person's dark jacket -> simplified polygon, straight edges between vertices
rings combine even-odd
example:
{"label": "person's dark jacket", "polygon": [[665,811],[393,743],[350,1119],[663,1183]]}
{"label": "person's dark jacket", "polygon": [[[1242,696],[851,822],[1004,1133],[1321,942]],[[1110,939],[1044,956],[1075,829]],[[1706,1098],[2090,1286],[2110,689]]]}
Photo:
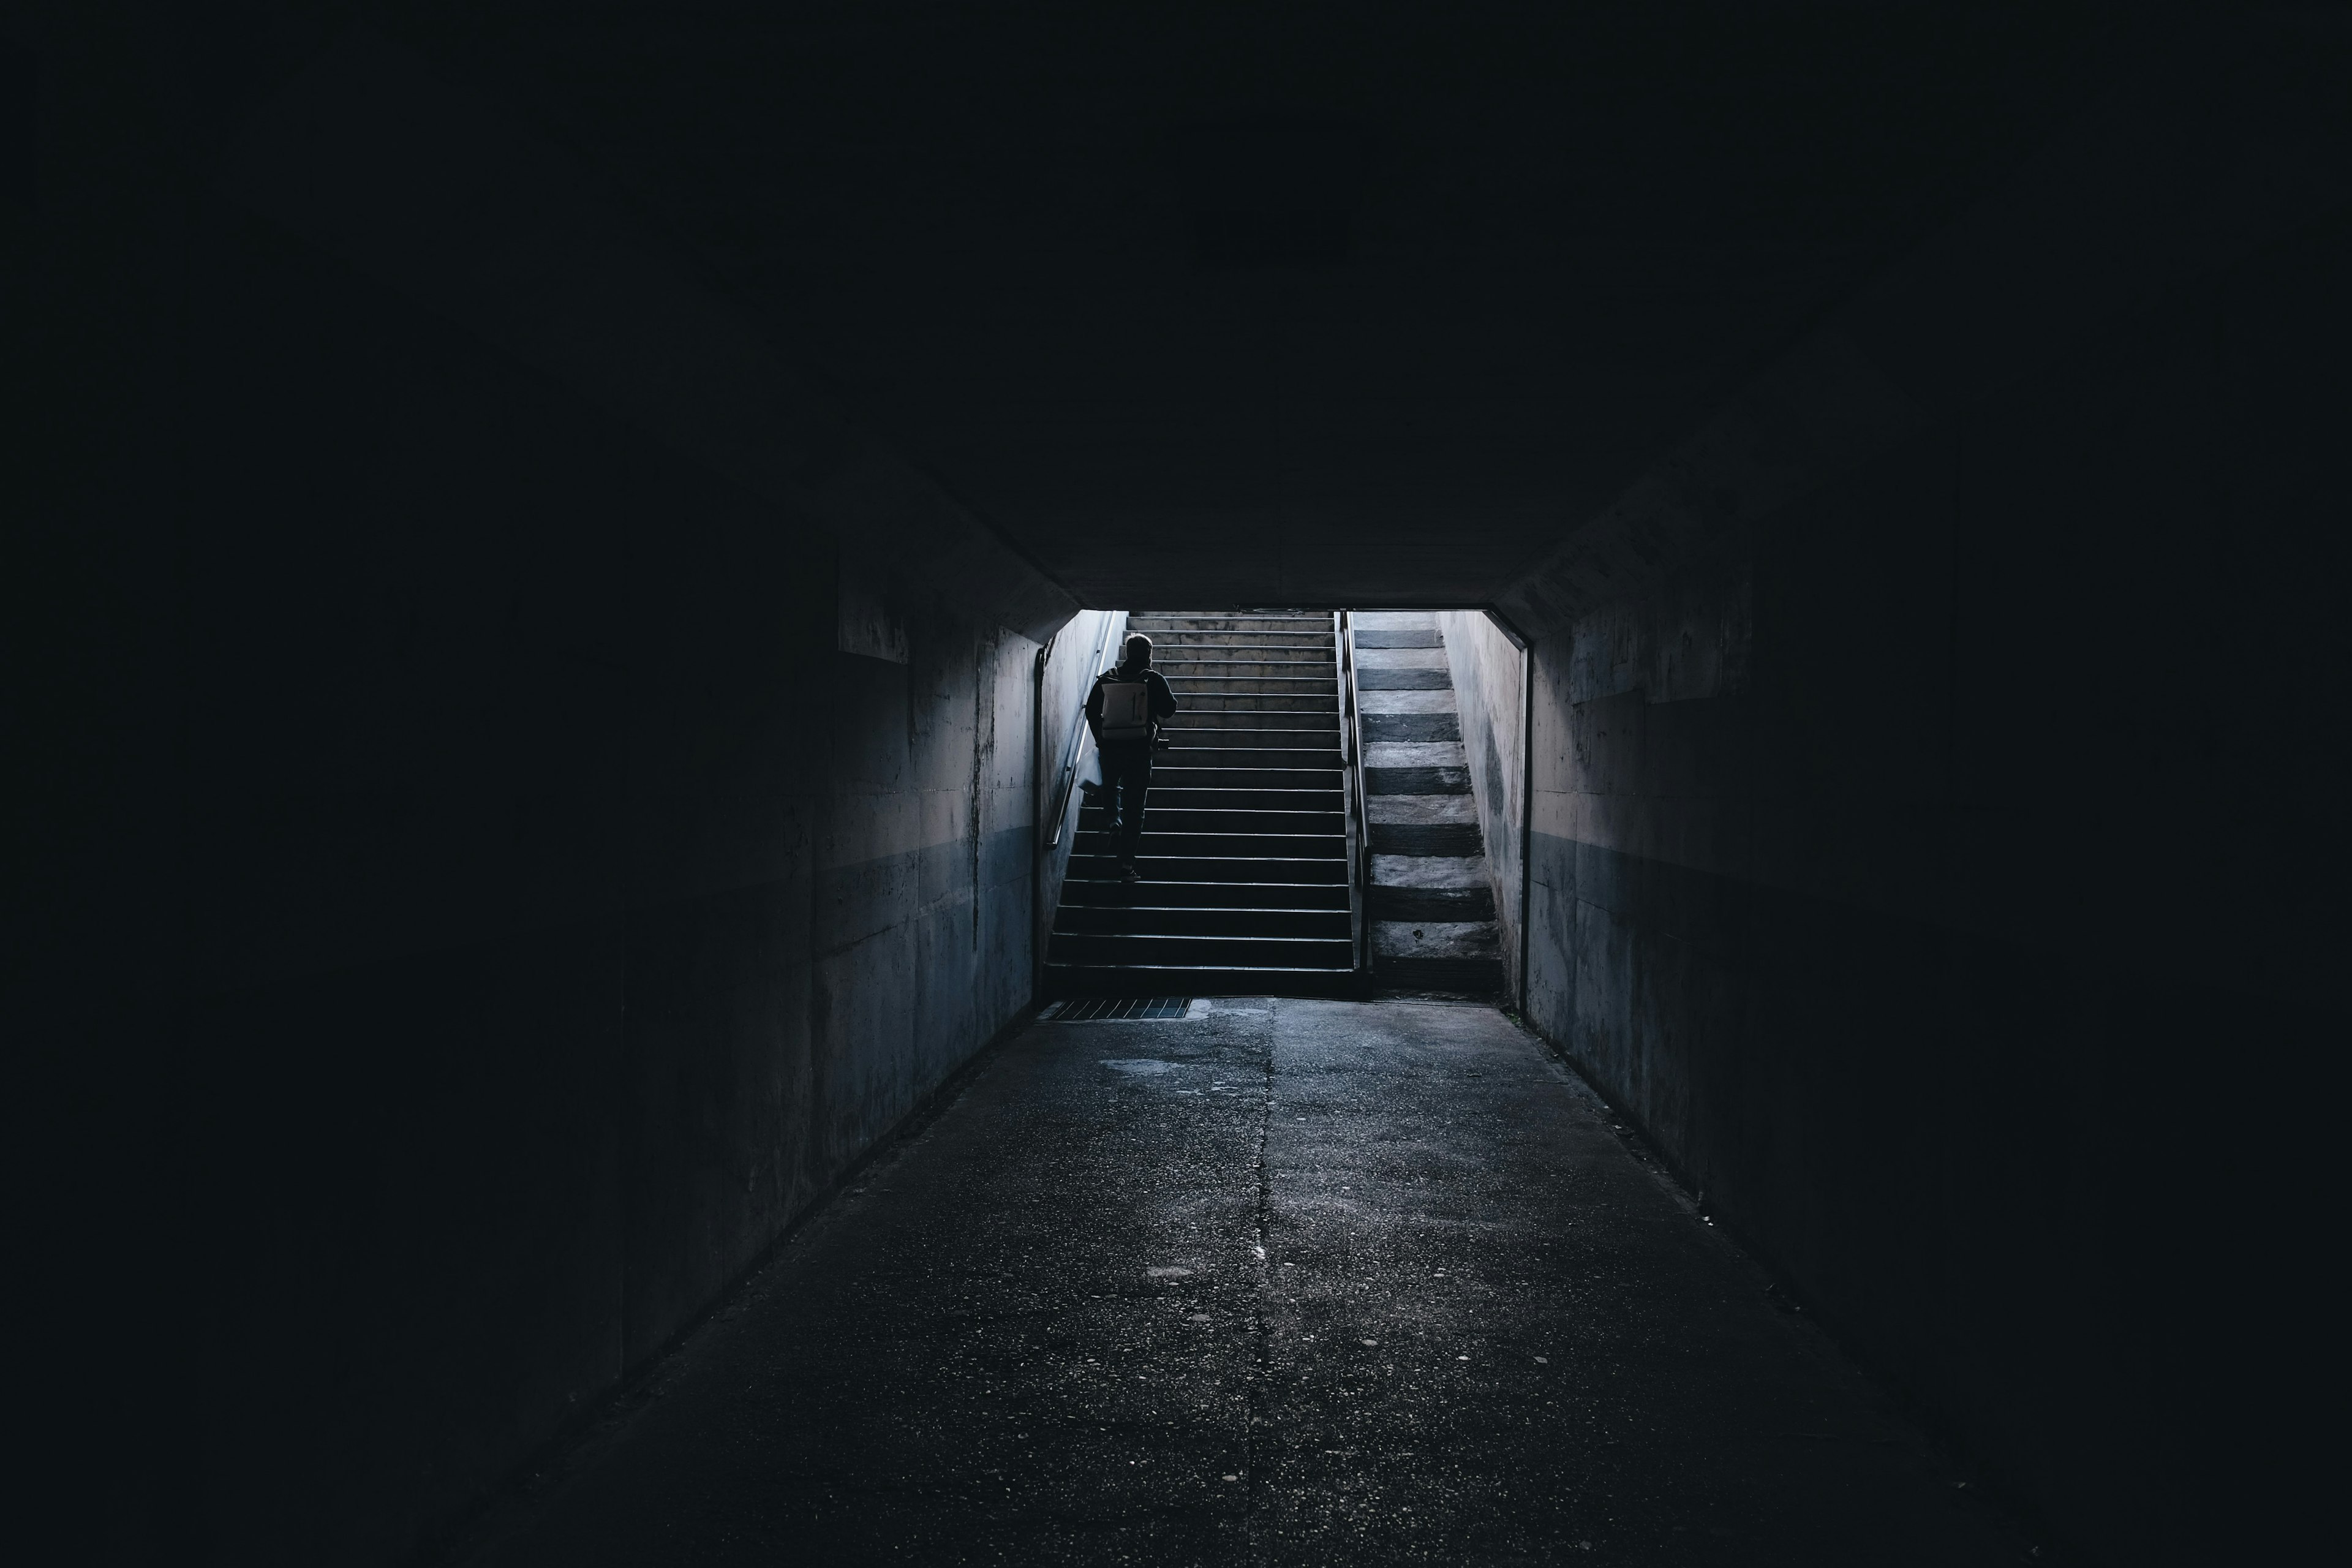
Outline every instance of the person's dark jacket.
{"label": "person's dark jacket", "polygon": [[[1101,744],[1101,722],[1103,705],[1103,683],[1113,680],[1132,681],[1140,676],[1149,689],[1150,711],[1153,721],[1155,740],[1159,727],[1177,711],[1177,702],[1165,679],[1155,669],[1147,665],[1139,671],[1123,666],[1106,670],[1097,679],[1089,694],[1086,710],[1086,720],[1097,744]],[[1118,745],[1134,742],[1113,742]]]}

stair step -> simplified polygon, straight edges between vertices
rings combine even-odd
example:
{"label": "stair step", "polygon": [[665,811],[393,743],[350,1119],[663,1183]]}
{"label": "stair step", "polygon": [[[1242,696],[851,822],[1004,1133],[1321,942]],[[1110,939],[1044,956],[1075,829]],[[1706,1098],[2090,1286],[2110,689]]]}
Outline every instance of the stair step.
{"label": "stair step", "polygon": [[[1196,751],[1160,752],[1153,770],[1153,799],[1162,788],[1291,790],[1296,789],[1341,790],[1342,784],[1341,760],[1336,751],[1313,753],[1315,764],[1285,767],[1202,765],[1168,761],[1176,756],[1199,757],[1207,753]],[[1255,763],[1263,753],[1249,753],[1250,760]]]}
{"label": "stair step", "polygon": [[1193,716],[1200,712],[1325,712],[1339,718],[1339,689],[1326,679],[1316,682],[1291,682],[1280,686],[1265,682],[1169,682],[1169,690],[1176,694],[1176,713]]}
{"label": "stair step", "polygon": [[1451,679],[1448,670],[1407,668],[1365,667],[1357,670],[1357,686],[1363,690],[1451,690]]}
{"label": "stair step", "polygon": [[1374,853],[1414,857],[1467,857],[1484,853],[1480,826],[1474,823],[1373,823],[1369,825],[1370,847]]}
{"label": "stair step", "polygon": [[[1164,856],[1152,854],[1148,846],[1136,865],[1145,880],[1216,883],[1322,883],[1346,889],[1348,865],[1343,853],[1330,857],[1206,856]],[[1118,881],[1118,869],[1115,856],[1073,845],[1070,878],[1106,882]]]}
{"label": "stair step", "polygon": [[[1317,833],[1267,833],[1160,830],[1147,813],[1145,832],[1141,835],[1139,852],[1140,857],[1307,859],[1334,857],[1344,860],[1346,849],[1344,832]],[[1118,847],[1111,836],[1098,827],[1081,827],[1073,845],[1073,854],[1115,855]]]}
{"label": "stair step", "polygon": [[1462,795],[1473,792],[1466,767],[1442,766],[1431,767],[1391,767],[1370,766],[1365,769],[1365,789],[1368,795]]}
{"label": "stair step", "polygon": [[1266,682],[1262,691],[1303,691],[1316,686],[1334,692],[1339,687],[1339,671],[1329,658],[1295,658],[1285,664],[1264,658],[1166,658],[1153,662],[1151,667],[1167,676],[1172,687],[1183,687],[1184,682],[1212,682],[1212,692],[1230,688],[1230,682]]}
{"label": "stair step", "polygon": [[1461,922],[1495,920],[1496,910],[1491,889],[1486,887],[1432,889],[1375,885],[1369,889],[1367,913],[1373,921]]}
{"label": "stair step", "polygon": [[1161,732],[1172,744],[1159,755],[1166,759],[1170,751],[1256,749],[1338,753],[1339,737],[1336,726],[1328,729],[1259,726],[1171,726]]}
{"label": "stair step", "polygon": [[[1304,733],[1328,732],[1339,743],[1339,707],[1321,708],[1184,708],[1160,733],[1169,736],[1208,729],[1252,729],[1272,734],[1290,729]],[[1429,717],[1425,715],[1401,715],[1406,717]]]}
{"label": "stair step", "polygon": [[1192,771],[1260,772],[1267,770],[1313,770],[1336,773],[1344,764],[1336,744],[1320,748],[1180,747],[1158,753],[1154,770],[1155,782],[1163,769]]}
{"label": "stair step", "polygon": [[1312,678],[1328,685],[1336,682],[1335,663],[1326,651],[1275,658],[1256,650],[1240,649],[1211,655],[1179,648],[1173,655],[1164,650],[1155,655],[1154,665],[1169,679],[1207,676],[1233,678]]}
{"label": "stair step", "polygon": [[1151,639],[1155,648],[1171,644],[1255,644],[1282,648],[1297,648],[1318,642],[1328,648],[1339,643],[1339,636],[1328,626],[1297,623],[1294,626],[1161,626],[1135,628]]}
{"label": "stair step", "polygon": [[[1327,636],[1243,642],[1183,641],[1187,634],[1170,633],[1154,635],[1154,666],[1165,671],[1169,666],[1197,666],[1233,663],[1260,663],[1281,667],[1275,673],[1296,672],[1301,668],[1336,668],[1336,643]],[[1202,638],[1220,634],[1193,634]]]}
{"label": "stair step", "polygon": [[1057,916],[1053,934],[1079,933],[1264,936],[1288,936],[1350,940],[1350,914],[1346,909],[1236,909],[1192,905],[1066,904]]}
{"label": "stair step", "polygon": [[1336,778],[1328,788],[1198,787],[1166,784],[1167,772],[1156,769],[1150,796],[1150,807],[1155,814],[1162,808],[1283,812],[1345,813],[1344,795]]}
{"label": "stair step", "polygon": [[1262,670],[1266,666],[1194,666],[1182,672],[1171,672],[1167,666],[1160,666],[1160,675],[1166,675],[1170,691],[1244,691],[1261,696],[1275,696],[1291,691],[1339,700],[1339,680],[1328,658],[1311,664],[1305,658],[1297,661],[1307,675],[1251,675],[1251,669]]}
{"label": "stair step", "polygon": [[[1211,834],[1300,835],[1344,837],[1348,828],[1344,810],[1337,807],[1320,811],[1162,805],[1157,790],[1151,793],[1146,815],[1147,841],[1153,833]],[[1082,807],[1079,826],[1081,834],[1106,830],[1108,825],[1107,808],[1091,805]]]}
{"label": "stair step", "polygon": [[1155,666],[1233,662],[1263,662],[1291,666],[1318,664],[1336,667],[1338,642],[1328,630],[1318,632],[1285,632],[1237,633],[1212,631],[1173,631],[1145,633],[1152,638]]}
{"label": "stair step", "polygon": [[1148,876],[1137,883],[1073,877],[1064,883],[1063,906],[1127,905],[1181,906],[1215,910],[1311,909],[1349,912],[1349,890],[1344,883],[1288,883],[1278,881],[1247,882],[1210,880],[1176,881],[1154,879]]}
{"label": "stair step", "polygon": [[1348,968],[1353,963],[1353,942],[1344,934],[1337,938],[1207,935],[1147,935],[1087,932],[1055,933],[1052,939],[1050,962],[1093,964],[1306,968]]}
{"label": "stair step", "polygon": [[1366,712],[1360,715],[1360,736],[1363,742],[1458,742],[1461,738],[1457,713],[1386,713]]}
{"label": "stair step", "polygon": [[1156,646],[1163,634],[1179,636],[1188,633],[1244,634],[1253,638],[1263,636],[1306,636],[1333,638],[1335,634],[1328,616],[1246,617],[1224,616],[1166,617],[1129,616],[1129,629],[1152,637]]}

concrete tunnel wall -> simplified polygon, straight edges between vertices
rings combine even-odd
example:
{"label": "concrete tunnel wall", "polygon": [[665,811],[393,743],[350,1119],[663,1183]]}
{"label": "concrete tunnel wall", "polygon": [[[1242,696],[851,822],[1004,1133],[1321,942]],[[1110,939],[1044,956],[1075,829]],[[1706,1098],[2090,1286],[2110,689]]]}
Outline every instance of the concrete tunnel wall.
{"label": "concrete tunnel wall", "polygon": [[[87,1518],[94,1550],[254,1562],[397,1560],[652,1351],[1026,995],[1034,649],[1076,606],[764,356],[761,333],[548,148],[363,37],[291,76],[159,66],[173,50],[97,13],[51,28],[33,175],[0,195],[7,287],[5,436],[26,500],[6,532],[12,695],[7,1017],[33,1130],[14,1147],[38,1278],[30,1376],[64,1382],[57,1461],[113,1490]],[[1536,641],[1530,1016],[1635,1116],[1724,1219],[1909,1397],[2111,1561],[2230,1560],[2210,1513],[2253,1470],[2276,1489],[2316,1483],[2273,1443],[2261,1394],[2306,1381],[2311,1209],[2340,1000],[2346,840],[2326,742],[2342,727],[2343,100],[2277,86],[2340,83],[2342,53],[2321,34],[2287,39],[2293,69],[2214,57],[2210,77],[2263,87],[2224,110],[2115,112],[1830,325],[1496,606]],[[1517,843],[1507,743],[1517,714],[1492,634],[1448,618],[1490,857]]]}
{"label": "concrete tunnel wall", "polygon": [[[188,133],[137,54],[101,41],[47,61],[63,102],[45,153],[41,241],[10,252],[58,309],[9,314],[13,347],[43,371],[11,434],[37,499],[14,534],[47,596],[15,596],[16,668],[61,672],[54,708],[29,701],[13,741],[73,765],[12,825],[11,866],[44,916],[11,932],[8,1033],[55,1081],[32,1192],[57,1244],[71,1335],[96,1335],[111,1373],[64,1395],[85,1428],[68,1462],[116,1490],[91,1527],[99,1559],[363,1563],[405,1560],[670,1342],[842,1174],[1032,1001],[1040,691],[1074,711],[1098,626],[897,460],[812,401],[653,239],[533,164],[545,147],[436,136],[396,55],[341,63],[376,83],[348,131],[392,119],[385,144],[301,146],[364,182],[413,158],[425,174],[339,215]],[[529,222],[397,209],[448,189],[446,154],[472,180],[537,180]],[[518,325],[473,261],[573,300]],[[759,414],[713,432],[674,406],[707,397]],[[263,113],[349,96],[299,81]],[[437,232],[444,256],[397,248]]]}
{"label": "concrete tunnel wall", "polygon": [[[2340,973],[2347,856],[2338,777],[2319,760],[2343,728],[2346,366],[2352,363],[2345,171],[2297,167],[2251,108],[2169,100],[2210,184],[2147,178],[2137,211],[2081,216],[2078,204],[2163,142],[2126,97],[1763,377],[1745,398],[1505,600],[1501,613],[1534,636],[1528,1017],[1643,1130],[1725,1225],[1932,1423],[2098,1562],[2229,1561],[2280,1526],[2312,1463],[2271,1419],[2317,1342],[2303,1245],[2331,1044],[2347,1037]],[[1444,617],[1486,842],[1499,864],[1517,842],[1517,651],[1483,615]],[[2212,1126],[2217,1096],[2263,1129],[2244,1138]]]}
{"label": "concrete tunnel wall", "polygon": [[212,209],[194,239],[185,511],[192,1024],[175,1079],[188,1171],[209,1221],[199,1398],[238,1420],[213,1436],[210,1491],[228,1557],[371,1560],[401,1552],[655,1353],[873,1144],[1031,999],[1034,643],[919,592],[885,609],[897,658],[842,651],[841,555],[831,541],[516,368],[447,326],[228,212]]}
{"label": "concrete tunnel wall", "polygon": [[1456,700],[1472,791],[1476,804],[1498,923],[1507,996],[1517,998],[1522,988],[1521,942],[1527,780],[1522,713],[1525,673],[1522,651],[1486,613],[1449,610],[1437,616]]}

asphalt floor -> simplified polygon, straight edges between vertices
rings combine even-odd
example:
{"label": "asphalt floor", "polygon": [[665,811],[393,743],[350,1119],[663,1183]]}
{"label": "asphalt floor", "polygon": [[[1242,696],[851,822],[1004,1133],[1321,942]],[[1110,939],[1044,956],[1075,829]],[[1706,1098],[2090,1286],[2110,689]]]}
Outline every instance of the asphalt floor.
{"label": "asphalt floor", "polygon": [[1000,1048],[925,1128],[887,1151],[646,1382],[487,1520],[457,1556],[478,1564],[1001,1563],[1984,1564],[2019,1562],[2028,1545],[1800,1312],[1792,1311],[1545,1047],[1490,1007],[1441,1002],[1215,999],[1174,1020],[1035,1024]]}

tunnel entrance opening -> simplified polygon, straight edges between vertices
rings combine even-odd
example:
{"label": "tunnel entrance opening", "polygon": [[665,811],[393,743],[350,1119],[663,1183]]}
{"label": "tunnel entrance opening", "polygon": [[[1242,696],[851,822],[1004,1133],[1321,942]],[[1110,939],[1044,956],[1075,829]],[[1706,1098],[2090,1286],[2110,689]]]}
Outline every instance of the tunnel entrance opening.
{"label": "tunnel entrance opening", "polygon": [[[1509,807],[1499,786],[1489,806],[1475,786],[1444,612],[1397,609],[1317,611],[1261,608],[1129,612],[1124,635],[1145,637],[1178,707],[1158,731],[1138,801],[1113,798],[1098,747],[1089,758],[1084,712],[1072,716],[1068,765],[1040,842],[1055,848],[1072,804],[1076,820],[1041,970],[1041,998],[1170,994],[1370,995],[1381,991],[1496,999],[1506,992],[1503,912],[1518,895],[1498,886],[1481,816]],[[1486,685],[1473,682],[1474,728],[1483,734],[1496,723]]]}

